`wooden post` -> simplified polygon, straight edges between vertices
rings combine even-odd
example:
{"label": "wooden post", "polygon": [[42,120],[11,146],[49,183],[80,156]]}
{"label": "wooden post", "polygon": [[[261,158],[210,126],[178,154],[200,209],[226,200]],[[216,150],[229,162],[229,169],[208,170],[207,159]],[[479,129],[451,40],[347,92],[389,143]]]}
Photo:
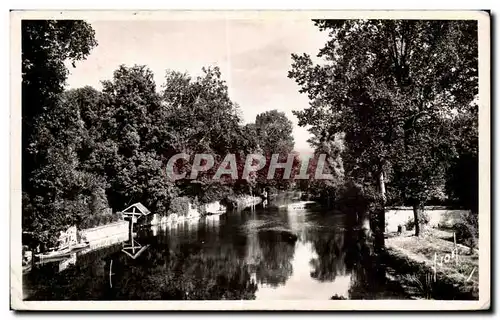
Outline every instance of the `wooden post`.
{"label": "wooden post", "polygon": [[109,278],[110,284],[110,288],[112,288],[112,269],[113,261],[112,259],[110,263]]}
{"label": "wooden post", "polygon": [[457,247],[456,236],[456,232],[453,232],[454,246],[454,250],[456,262],[457,266],[458,264],[458,252]]}
{"label": "wooden post", "polygon": [[433,279],[435,283],[437,280],[437,253],[434,253],[434,265],[433,272],[434,270]]}
{"label": "wooden post", "polygon": [[130,225],[130,230],[132,236],[133,230],[133,223],[135,211],[135,208],[133,208],[133,212],[131,216]]}
{"label": "wooden post", "polygon": [[135,254],[134,235],[133,237],[133,223],[135,216],[135,207],[133,207],[133,214],[131,226],[131,242],[133,254]]}
{"label": "wooden post", "polygon": [[457,246],[456,239],[456,232],[453,232],[454,244],[454,248],[456,251]]}
{"label": "wooden post", "polygon": [[254,211],[253,198],[253,189],[254,188],[250,187],[250,202],[251,200],[250,205],[252,213]]}

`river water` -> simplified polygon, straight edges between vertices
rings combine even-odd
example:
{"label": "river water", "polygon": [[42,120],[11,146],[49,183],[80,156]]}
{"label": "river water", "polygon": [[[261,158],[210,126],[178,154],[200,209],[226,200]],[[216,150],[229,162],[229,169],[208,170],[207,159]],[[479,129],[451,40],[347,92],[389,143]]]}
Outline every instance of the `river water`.
{"label": "river water", "polygon": [[289,299],[313,299],[317,300],[338,299],[400,299],[406,297],[400,288],[380,274],[380,263],[374,260],[371,247],[363,238],[363,233],[349,222],[350,213],[336,214],[318,209],[296,210],[276,208],[290,201],[279,200],[265,208],[261,206],[238,212],[229,212],[216,219],[205,219],[172,227],[145,227],[140,229],[126,241],[109,247],[73,257],[61,267],[61,262],[50,263],[36,268],[23,277],[24,295],[28,300],[113,300],[258,299],[278,300]]}

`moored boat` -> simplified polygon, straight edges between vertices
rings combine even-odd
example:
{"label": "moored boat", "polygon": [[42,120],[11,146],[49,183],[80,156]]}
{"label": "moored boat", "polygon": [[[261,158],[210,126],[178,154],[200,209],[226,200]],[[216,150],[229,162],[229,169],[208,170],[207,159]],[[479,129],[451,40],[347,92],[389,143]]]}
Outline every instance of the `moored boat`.
{"label": "moored boat", "polygon": [[23,264],[22,269],[23,274],[26,274],[30,272],[32,268],[32,264],[26,264],[28,265],[24,265]]}
{"label": "moored boat", "polygon": [[36,258],[41,260],[54,259],[66,257],[70,255],[72,250],[71,249],[70,247],[65,247],[67,248],[56,250],[51,251],[44,253],[40,253],[35,255]]}
{"label": "moored boat", "polygon": [[73,244],[69,247],[73,250],[78,250],[86,248],[90,246],[90,243],[87,241],[82,241],[84,242],[75,243],[77,244]]}

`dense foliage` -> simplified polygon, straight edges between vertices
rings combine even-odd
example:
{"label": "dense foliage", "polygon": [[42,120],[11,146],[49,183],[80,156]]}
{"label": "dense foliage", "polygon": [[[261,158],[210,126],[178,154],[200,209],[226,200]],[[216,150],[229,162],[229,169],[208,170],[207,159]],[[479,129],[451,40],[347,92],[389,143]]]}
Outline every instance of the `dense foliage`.
{"label": "dense foliage", "polygon": [[23,228],[42,241],[54,240],[57,231],[61,226],[74,223],[87,213],[89,199],[83,189],[99,191],[99,182],[77,170],[77,146],[83,137],[78,137],[80,128],[78,122],[67,123],[74,120],[75,114],[71,108],[62,108],[61,100],[68,71],[64,62],[74,62],[85,58],[96,45],[93,29],[86,22],[67,20],[56,21],[44,20],[23,20],[22,25],[22,156]]}
{"label": "dense foliage", "polygon": [[[477,183],[467,186],[462,185],[467,180],[474,180],[474,176],[458,171],[465,164],[474,172],[477,167],[477,116],[478,71],[477,23],[473,21],[373,20],[319,20],[314,23],[323,31],[327,31],[330,37],[324,48],[319,51],[320,63],[314,63],[310,56],[293,54],[293,62],[289,77],[293,78],[311,100],[310,107],[296,113],[300,125],[309,126],[314,137],[313,142],[333,141],[338,134],[343,134],[344,151],[342,157],[345,174],[362,186],[376,190],[377,218],[380,222],[373,225],[381,227],[384,219],[383,208],[388,201],[414,206],[416,222],[421,208],[429,200],[444,195],[448,169],[452,171],[454,181],[448,184],[450,193],[471,208],[476,199],[470,195],[477,192]],[[469,121],[460,120],[467,113]],[[414,231],[419,234],[418,222]],[[459,135],[457,130],[468,132]]]}
{"label": "dense foliage", "polygon": [[[178,207],[190,202],[208,203],[239,193],[251,193],[257,182],[240,178],[246,155],[263,151],[287,153],[293,149],[292,124],[283,113],[271,111],[257,116],[255,123],[243,125],[239,106],[230,99],[227,86],[218,68],[203,68],[201,76],[195,77],[167,69],[162,87],[157,88],[152,71],[145,66],[120,66],[109,80],[102,81],[102,91],[89,87],[63,90],[68,71],[64,63],[84,59],[96,44],[93,31],[89,24],[79,21],[30,21],[23,24],[23,230],[32,235],[33,245],[54,242],[59,230],[75,224],[81,228],[115,220],[115,213],[132,203],[141,202],[154,213],[164,215],[170,212],[185,211]],[[191,171],[196,154],[208,154],[214,158],[214,166],[206,172],[200,171],[198,177],[173,181],[167,176],[166,167],[170,158],[178,153],[187,153],[191,158],[183,163],[175,163],[185,171]],[[226,174],[219,179],[212,179],[219,165],[223,163],[227,154],[236,154],[238,177]],[[259,191],[276,181],[257,180]]]}

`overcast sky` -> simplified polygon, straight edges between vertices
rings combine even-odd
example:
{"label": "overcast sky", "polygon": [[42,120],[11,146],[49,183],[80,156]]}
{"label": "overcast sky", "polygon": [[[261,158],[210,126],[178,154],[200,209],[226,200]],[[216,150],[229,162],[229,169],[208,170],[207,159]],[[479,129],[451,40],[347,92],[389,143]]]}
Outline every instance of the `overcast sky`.
{"label": "overcast sky", "polygon": [[195,76],[200,74],[202,66],[220,66],[223,78],[227,81],[231,99],[240,105],[245,123],[254,122],[256,115],[267,110],[277,109],[285,112],[287,116],[294,124],[295,151],[306,152],[311,150],[306,141],[309,135],[306,129],[297,126],[297,120],[291,111],[303,109],[308,106],[307,96],[298,93],[299,87],[287,75],[291,65],[291,53],[308,53],[315,56],[326,41],[326,34],[315,27],[310,20],[282,20],[204,20],[190,21],[89,21],[94,29],[99,44],[85,61],[78,62],[75,69],[70,68],[71,73],[68,79],[68,85],[73,88],[88,85],[101,89],[100,81],[112,78],[112,73],[121,63],[130,66],[137,64],[146,65],[154,72],[157,89],[162,85],[166,68],[188,73]]}

